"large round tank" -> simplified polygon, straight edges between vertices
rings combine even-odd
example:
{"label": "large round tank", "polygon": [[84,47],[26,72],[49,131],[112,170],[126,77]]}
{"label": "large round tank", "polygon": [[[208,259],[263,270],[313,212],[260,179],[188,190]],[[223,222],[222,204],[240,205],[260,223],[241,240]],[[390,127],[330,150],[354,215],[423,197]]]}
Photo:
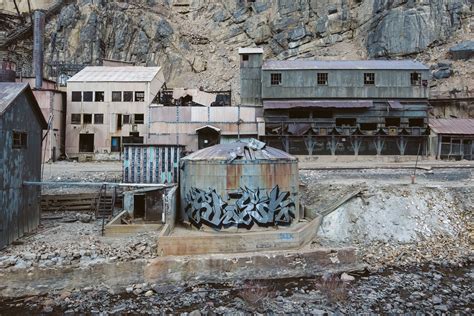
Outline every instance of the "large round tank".
{"label": "large round tank", "polygon": [[298,194],[299,182],[298,166],[296,158],[278,149],[266,146],[257,141],[252,143],[238,142],[217,145],[203,149],[181,159],[180,186],[180,214],[183,221],[190,222],[196,226],[206,225],[218,229],[234,226],[249,228],[259,226],[289,225],[299,219],[299,198]]}

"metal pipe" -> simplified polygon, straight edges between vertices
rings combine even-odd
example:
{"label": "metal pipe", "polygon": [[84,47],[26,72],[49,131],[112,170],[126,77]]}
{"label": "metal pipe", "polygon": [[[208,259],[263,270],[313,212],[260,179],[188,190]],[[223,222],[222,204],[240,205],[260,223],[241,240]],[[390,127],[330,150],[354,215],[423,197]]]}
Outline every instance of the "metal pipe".
{"label": "metal pipe", "polygon": [[33,185],[42,186],[84,186],[99,187],[105,185],[113,187],[142,187],[163,188],[168,188],[174,186],[174,184],[162,184],[140,183],[127,183],[105,182],[66,182],[44,181],[24,181],[22,185],[28,185],[35,186]]}
{"label": "metal pipe", "polygon": [[33,28],[34,32],[33,61],[33,66],[35,77],[35,89],[42,89],[43,79],[43,74],[44,52],[44,39],[45,17],[45,13],[39,9],[34,12],[34,24]]}

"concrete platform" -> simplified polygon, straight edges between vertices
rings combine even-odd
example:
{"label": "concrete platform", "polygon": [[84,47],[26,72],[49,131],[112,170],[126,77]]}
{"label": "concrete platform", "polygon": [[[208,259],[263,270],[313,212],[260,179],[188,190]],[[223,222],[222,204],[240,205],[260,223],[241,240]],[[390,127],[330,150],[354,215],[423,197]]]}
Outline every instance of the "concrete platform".
{"label": "concrete platform", "polygon": [[128,236],[136,234],[142,232],[159,231],[163,228],[163,224],[156,222],[146,222],[134,220],[131,224],[122,224],[121,219],[128,211],[123,211],[110,221],[105,227],[105,236],[110,237],[119,236],[123,237],[124,236]]}
{"label": "concrete platform", "polygon": [[307,244],[315,237],[323,217],[318,217],[309,221],[297,223],[289,227],[267,228],[263,230],[252,231],[242,230],[238,232],[234,232],[218,231],[214,232],[206,231],[199,231],[176,227],[169,235],[163,234],[158,238],[158,255],[163,256],[190,255],[205,254],[233,253],[254,252],[261,251],[298,249]]}

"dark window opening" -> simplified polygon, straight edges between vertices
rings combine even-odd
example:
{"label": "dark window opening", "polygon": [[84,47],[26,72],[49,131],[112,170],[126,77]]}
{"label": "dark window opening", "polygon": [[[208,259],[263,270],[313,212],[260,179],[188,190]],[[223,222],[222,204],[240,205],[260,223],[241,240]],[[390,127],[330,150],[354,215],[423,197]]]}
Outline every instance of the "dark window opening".
{"label": "dark window opening", "polygon": [[401,123],[401,122],[400,118],[393,117],[395,118],[385,118],[385,126],[388,127],[400,127]]}
{"label": "dark window opening", "polygon": [[135,194],[134,197],[134,204],[133,209],[134,207],[133,214],[134,218],[143,218],[145,215],[145,194]]}
{"label": "dark window opening", "polygon": [[328,73],[317,73],[317,84],[320,85],[327,85],[328,83]]}
{"label": "dark window opening", "polygon": [[310,118],[311,111],[307,109],[291,109],[289,112],[289,118],[299,119],[302,118]]}
{"label": "dark window opening", "polygon": [[120,91],[113,91],[112,94],[112,102],[121,102],[122,100],[122,92]]}
{"label": "dark window opening", "polygon": [[417,86],[421,85],[421,74],[415,72],[410,74],[410,81],[412,86]]}
{"label": "dark window opening", "polygon": [[134,124],[144,124],[144,114],[134,114]]}
{"label": "dark window opening", "polygon": [[367,85],[374,85],[375,83],[375,73],[364,73],[364,84]]}
{"label": "dark window opening", "polygon": [[23,132],[13,131],[13,133],[12,138],[13,136],[12,148],[26,148],[27,146],[27,133]]}
{"label": "dark window opening", "polygon": [[117,129],[120,130],[122,129],[122,114],[117,114]]}
{"label": "dark window opening", "polygon": [[355,126],[356,124],[356,119],[354,118],[337,118],[336,121],[336,126]]}
{"label": "dark window opening", "polygon": [[409,127],[424,127],[424,119],[422,118],[412,118],[414,119],[409,119]]}
{"label": "dark window opening", "polygon": [[280,85],[282,81],[282,77],[281,73],[272,73],[271,76],[271,85]]}
{"label": "dark window opening", "polygon": [[377,123],[361,123],[360,126],[360,130],[367,131],[372,131],[377,130]]}
{"label": "dark window opening", "polygon": [[123,94],[123,101],[126,102],[132,102],[133,100],[133,92],[131,91],[124,91]]}
{"label": "dark window opening", "polygon": [[319,109],[321,110],[314,110],[313,113],[313,118],[332,118],[333,116],[333,114],[331,110],[323,109]]}
{"label": "dark window opening", "polygon": [[81,114],[71,114],[71,124],[81,124]]}
{"label": "dark window opening", "polygon": [[104,102],[104,92],[102,91],[96,91],[95,94],[95,102]]}
{"label": "dark window opening", "polygon": [[130,115],[126,114],[124,114],[123,117],[123,122],[124,126],[126,124],[131,124],[130,119]]}
{"label": "dark window opening", "polygon": [[94,134],[80,134],[79,137],[79,152],[89,152],[89,153],[94,151]]}
{"label": "dark window opening", "polygon": [[121,138],[119,137],[111,137],[111,152],[120,152],[121,150]]}
{"label": "dark window opening", "polygon": [[94,124],[103,124],[103,114],[94,114]]}
{"label": "dark window opening", "polygon": [[249,59],[249,55],[247,54],[243,54],[242,57],[243,62],[244,61],[248,61]]}
{"label": "dark window opening", "polygon": [[136,91],[135,94],[135,101],[138,102],[144,102],[145,94],[143,91]]}
{"label": "dark window opening", "polygon": [[83,92],[83,101],[86,102],[92,102],[93,100],[93,92],[91,91],[87,91]]}
{"label": "dark window opening", "polygon": [[73,91],[71,96],[71,100],[74,102],[81,102],[82,100],[82,93],[79,91]]}
{"label": "dark window opening", "polygon": [[139,137],[139,132],[130,132],[129,135],[131,136],[127,137],[123,137],[123,144],[143,144],[144,140],[144,138],[140,136]]}
{"label": "dark window opening", "polygon": [[92,124],[92,114],[83,114],[83,124]]}

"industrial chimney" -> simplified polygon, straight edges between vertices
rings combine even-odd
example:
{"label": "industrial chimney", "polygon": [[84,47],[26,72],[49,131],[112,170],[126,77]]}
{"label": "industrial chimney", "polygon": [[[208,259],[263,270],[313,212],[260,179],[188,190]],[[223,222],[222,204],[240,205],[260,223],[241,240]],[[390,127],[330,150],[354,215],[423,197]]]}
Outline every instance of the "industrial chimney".
{"label": "industrial chimney", "polygon": [[43,73],[44,51],[44,40],[45,18],[45,13],[41,10],[36,10],[34,13],[34,23],[33,28],[34,36],[33,59],[33,66],[35,78],[35,89],[42,89],[43,79]]}

